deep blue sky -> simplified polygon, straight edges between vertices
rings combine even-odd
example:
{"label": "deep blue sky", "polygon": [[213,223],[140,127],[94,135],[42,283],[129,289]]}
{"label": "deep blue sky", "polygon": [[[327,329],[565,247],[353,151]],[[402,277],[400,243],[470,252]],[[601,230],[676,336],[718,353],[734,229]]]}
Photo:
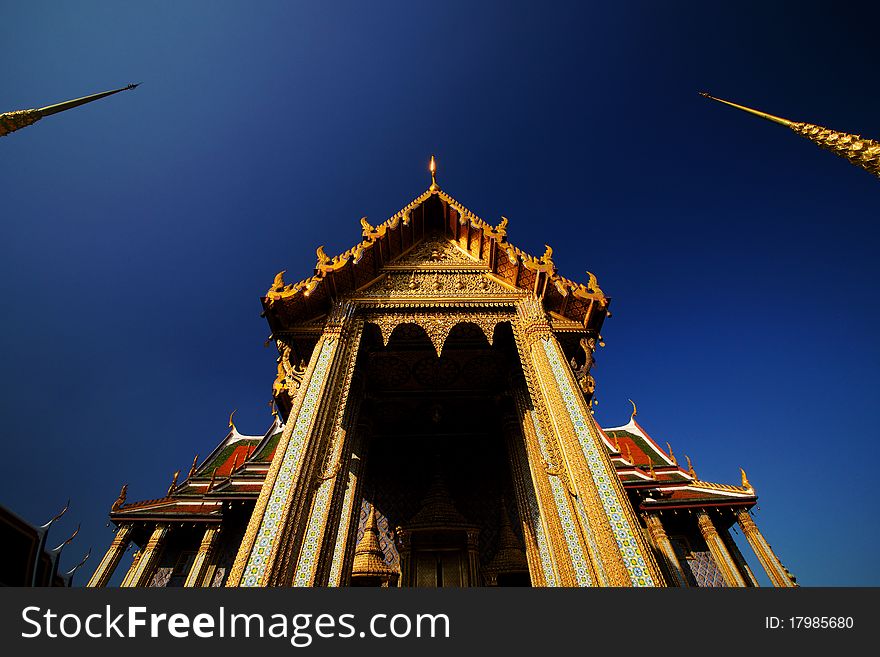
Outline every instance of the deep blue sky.
{"label": "deep blue sky", "polygon": [[112,538],[106,513],[124,481],[131,500],[163,496],[172,474],[222,440],[231,408],[245,434],[266,430],[275,352],[262,346],[268,332],[258,301],[280,268],[293,280],[310,275],[319,243],[334,255],[359,240],[361,215],[378,224],[427,188],[426,158],[436,152],[442,188],[490,222],[509,216],[511,242],[538,255],[549,242],[561,273],[583,281],[589,268],[613,301],[597,365],[599,420],[605,426],[626,423],[630,397],[638,401],[640,422],[658,440],[691,457],[701,478],[737,484],[742,465],[760,494],[758,524],[791,571],[806,585],[879,585],[874,497],[878,458],[878,232],[880,181],[785,130],[698,97],[700,89],[784,116],[880,139],[877,45],[866,36],[879,17],[854,3],[613,3],[614,7],[541,3],[144,3],[5,3],[0,31],[3,67],[0,110],[35,107],[140,81],[141,88],[42,121],[0,142],[2,236],[0,256],[3,475],[0,500],[33,523],[45,521],[71,496],[73,506],[52,541],[82,522],[82,534],[63,556],[72,565],[91,544],[94,558],[77,578],[83,584]]}

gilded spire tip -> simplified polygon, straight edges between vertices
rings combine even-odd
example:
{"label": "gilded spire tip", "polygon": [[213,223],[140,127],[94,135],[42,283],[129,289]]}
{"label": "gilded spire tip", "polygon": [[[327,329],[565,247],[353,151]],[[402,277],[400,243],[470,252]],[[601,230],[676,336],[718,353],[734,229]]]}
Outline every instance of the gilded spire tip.
{"label": "gilded spire tip", "polygon": [[634,401],[630,399],[627,400],[632,404],[633,410],[631,416],[631,422],[636,417],[637,413],[637,409],[636,405]]}
{"label": "gilded spire tip", "polygon": [[699,92],[700,96],[704,97],[754,115],[790,128],[793,122],[787,119],[767,113],[745,106],[713,96],[707,92]]}
{"label": "gilded spire tip", "polygon": [[229,428],[234,431],[237,431],[233,419],[234,415],[237,411],[237,409],[234,409],[231,413],[229,417],[228,424],[228,428]]}
{"label": "gilded spire tip", "polygon": [[431,175],[431,184],[429,188],[430,191],[435,192],[440,190],[440,188],[436,181],[436,171],[437,169],[435,157],[432,153],[429,165],[429,171]]}

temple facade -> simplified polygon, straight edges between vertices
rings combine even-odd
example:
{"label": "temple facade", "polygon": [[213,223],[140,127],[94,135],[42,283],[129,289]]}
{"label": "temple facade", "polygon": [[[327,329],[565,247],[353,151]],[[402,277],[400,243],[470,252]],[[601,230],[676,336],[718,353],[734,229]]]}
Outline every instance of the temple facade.
{"label": "temple facade", "polygon": [[527,586],[758,586],[758,582],[729,532],[738,525],[774,586],[796,585],[749,515],[758,498],[743,471],[741,486],[700,481],[690,464],[682,468],[669,446],[661,448],[634,418],[621,427],[599,428],[590,409],[595,385],[590,368],[610,302],[591,273],[585,285],[559,275],[549,247],[537,258],[508,242],[506,218],[493,227],[438,187],[432,157],[432,186],[388,220],[374,227],[362,218],[360,243],[333,258],[318,247],[314,275],[292,284],[279,273],[261,301],[278,353],[273,422],[263,435],[243,435],[230,417],[228,434],[205,460],[197,458],[181,483],[177,473],[163,498],[130,503],[124,486],[109,515],[117,533],[88,586],[106,586],[129,545],[138,548],[121,586],[358,586],[403,587]]}

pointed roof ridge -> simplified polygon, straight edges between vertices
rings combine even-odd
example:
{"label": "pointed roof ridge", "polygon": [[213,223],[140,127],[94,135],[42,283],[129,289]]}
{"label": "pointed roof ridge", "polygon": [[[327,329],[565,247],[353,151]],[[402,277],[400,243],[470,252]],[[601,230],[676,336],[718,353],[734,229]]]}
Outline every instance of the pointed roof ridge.
{"label": "pointed roof ridge", "polygon": [[257,441],[255,448],[248,457],[257,451],[256,447],[259,447],[276,433],[271,431],[279,424],[277,418],[273,418],[273,422],[268,431],[261,435],[248,435],[240,433],[235,425],[230,421],[230,427],[225,437],[217,445],[195,469],[192,477],[187,479],[203,476],[205,476],[205,468],[215,460],[225,448],[243,441]]}
{"label": "pointed roof ridge", "polygon": [[641,437],[664,462],[670,466],[678,466],[675,462],[659,445],[635,419],[634,413],[627,424],[617,427],[611,427],[603,429],[603,432],[624,431]]}
{"label": "pointed roof ridge", "polygon": [[277,274],[265,297],[268,304],[302,294],[308,297],[330,273],[341,269],[350,261],[356,265],[367,250],[372,248],[390,230],[395,230],[402,224],[409,225],[412,211],[433,196],[436,196],[459,213],[459,222],[483,231],[484,235],[495,240],[499,247],[511,262],[521,262],[524,267],[533,271],[547,273],[556,288],[563,297],[572,294],[584,299],[597,299],[607,305],[607,298],[593,275],[589,273],[589,282],[585,285],[559,275],[552,259],[552,249],[548,247],[542,256],[536,257],[517,247],[507,241],[507,218],[502,216],[501,222],[496,226],[492,226],[446,192],[438,188],[429,188],[388,219],[373,227],[365,218],[361,219],[362,241],[351,248],[333,257],[326,256],[321,246],[317,250],[318,260],[315,274],[296,283],[284,283],[283,271]]}

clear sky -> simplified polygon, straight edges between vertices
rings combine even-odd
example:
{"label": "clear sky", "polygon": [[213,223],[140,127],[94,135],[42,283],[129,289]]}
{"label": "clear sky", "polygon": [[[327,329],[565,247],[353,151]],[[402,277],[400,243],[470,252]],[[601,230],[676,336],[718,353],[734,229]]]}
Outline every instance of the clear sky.
{"label": "clear sky", "polygon": [[698,97],[701,90],[780,115],[880,139],[877,42],[867,37],[880,16],[865,3],[562,3],[22,2],[4,4],[0,41],[3,65],[0,111],[36,107],[140,81],[139,88],[43,121],[0,140],[0,293],[4,302],[0,338],[3,475],[0,501],[30,521],[42,523],[73,498],[52,542],[82,523],[82,533],[63,555],[69,567],[92,545],[94,556],[77,578],[82,585],[113,538],[106,516],[124,481],[131,500],[161,497],[177,468],[186,472],[196,452],[206,455],[223,437],[233,407],[240,431],[260,435],[268,426],[275,351],[262,346],[269,332],[258,302],[279,269],[291,281],[311,275],[318,244],[333,256],[359,240],[361,215],[381,223],[428,186],[427,158],[436,153],[442,188],[492,224],[505,214],[512,243],[540,256],[547,242],[562,275],[585,282],[588,268],[613,301],[597,360],[597,419],[605,426],[624,424],[636,399],[641,424],[662,444],[669,440],[678,456],[690,455],[701,479],[738,484],[741,465],[760,494],[757,522],[786,565],[806,585],[879,585],[878,526],[872,491],[878,476],[878,232],[880,181],[785,129]]}

